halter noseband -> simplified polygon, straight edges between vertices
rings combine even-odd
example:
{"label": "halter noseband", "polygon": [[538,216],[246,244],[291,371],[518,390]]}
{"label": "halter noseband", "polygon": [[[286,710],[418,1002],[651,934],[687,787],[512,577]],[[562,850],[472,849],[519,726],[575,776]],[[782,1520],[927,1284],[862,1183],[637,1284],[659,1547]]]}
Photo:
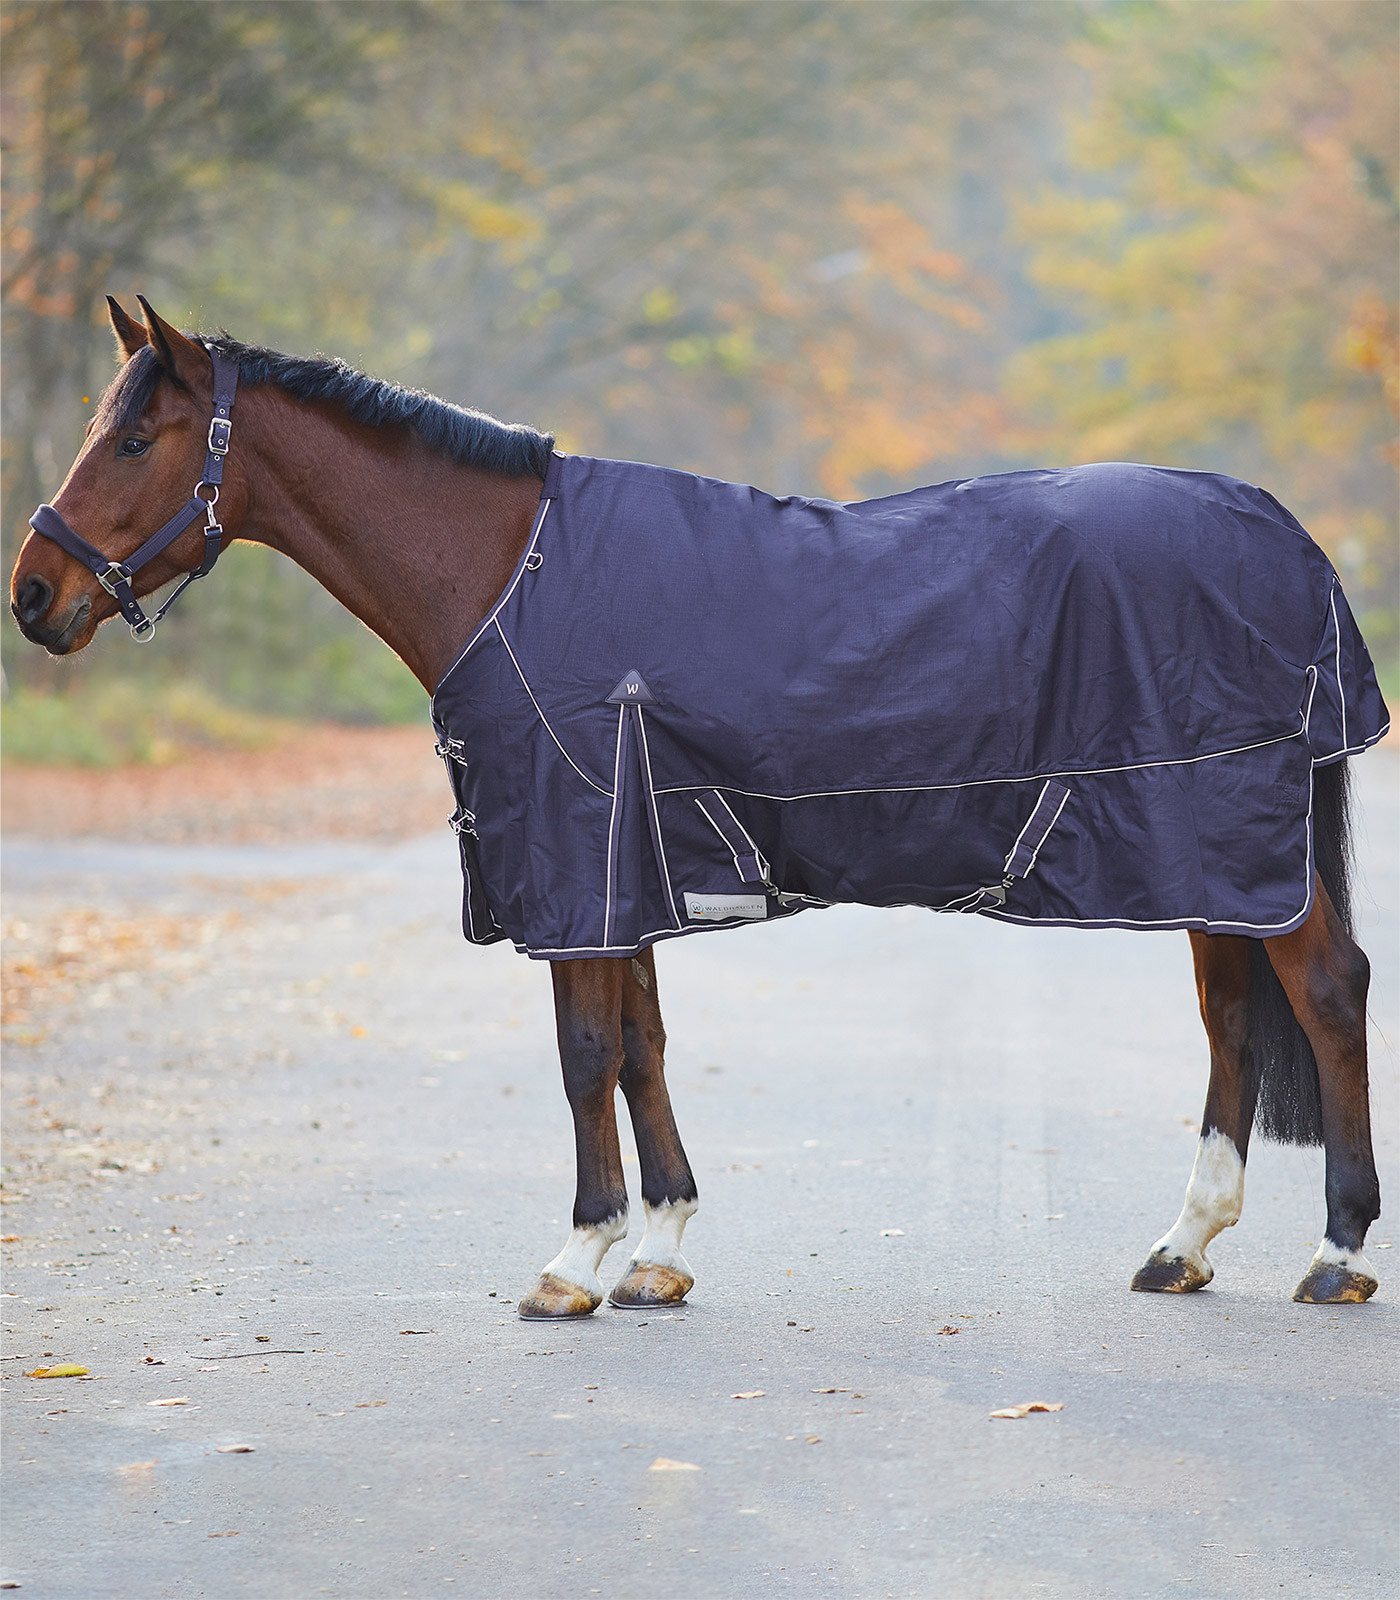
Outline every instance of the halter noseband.
{"label": "halter noseband", "polygon": [[[76,533],[51,505],[41,504],[29,521],[34,531],[56,543],[86,567],[114,599],[137,642],[150,642],[158,624],[189,583],[210,573],[220,553],[223,530],[215,517],[224,461],[229,449],[239,367],[213,349],[207,351],[214,368],[214,415],[210,422],[203,474],[186,505],[124,561],[114,561]],[[188,573],[153,617],[146,616],[130,585],[137,572],[160,554],[202,513],[206,517],[204,558],[199,566]]]}

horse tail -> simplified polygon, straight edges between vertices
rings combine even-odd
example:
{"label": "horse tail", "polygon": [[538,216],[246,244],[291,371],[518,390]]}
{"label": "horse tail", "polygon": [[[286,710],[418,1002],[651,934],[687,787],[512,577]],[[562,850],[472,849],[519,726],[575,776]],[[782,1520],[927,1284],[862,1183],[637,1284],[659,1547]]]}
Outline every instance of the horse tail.
{"label": "horse tail", "polygon": [[[1246,1059],[1258,1089],[1255,1127],[1263,1137],[1298,1145],[1319,1145],[1324,1141],[1317,1065],[1310,1043],[1295,1016],[1261,940],[1251,941],[1247,1003]],[[1313,825],[1314,862],[1319,877],[1348,935],[1353,931],[1351,895],[1352,857],[1349,768],[1345,759],[1313,771]]]}

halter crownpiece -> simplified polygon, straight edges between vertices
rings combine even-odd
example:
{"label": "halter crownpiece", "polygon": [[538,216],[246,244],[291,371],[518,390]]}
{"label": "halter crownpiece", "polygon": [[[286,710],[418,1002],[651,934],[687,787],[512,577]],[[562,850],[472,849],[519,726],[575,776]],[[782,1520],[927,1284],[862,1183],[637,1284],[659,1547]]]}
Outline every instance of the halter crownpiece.
{"label": "halter crownpiece", "polygon": [[[84,565],[115,600],[138,643],[152,640],[157,625],[189,583],[210,573],[221,551],[223,531],[214,514],[221,486],[224,459],[230,448],[233,410],[238,380],[238,365],[213,349],[209,350],[214,372],[214,414],[210,422],[203,473],[188,503],[124,561],[115,561],[77,534],[51,504],[41,504],[29,521],[34,531],[54,542]],[[204,557],[200,565],[186,574],[179,585],[154,615],[147,617],[130,585],[139,570],[165,551],[201,513],[206,517]]]}

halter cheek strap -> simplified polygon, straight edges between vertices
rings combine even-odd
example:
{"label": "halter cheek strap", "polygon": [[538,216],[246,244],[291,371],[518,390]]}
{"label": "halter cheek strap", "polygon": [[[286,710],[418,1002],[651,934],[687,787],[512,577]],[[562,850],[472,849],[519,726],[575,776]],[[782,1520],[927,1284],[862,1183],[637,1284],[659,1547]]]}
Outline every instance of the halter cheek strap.
{"label": "halter cheek strap", "polygon": [[[29,520],[33,530],[54,542],[86,567],[115,601],[138,643],[151,640],[156,626],[187,586],[211,571],[221,551],[223,531],[215,516],[224,463],[231,442],[232,414],[238,379],[238,366],[215,350],[208,350],[214,368],[214,415],[210,422],[203,473],[188,503],[124,561],[115,561],[77,534],[51,505],[42,504]],[[161,554],[201,515],[206,518],[204,556],[199,566],[189,572],[153,616],[147,617],[130,585],[138,571]]]}

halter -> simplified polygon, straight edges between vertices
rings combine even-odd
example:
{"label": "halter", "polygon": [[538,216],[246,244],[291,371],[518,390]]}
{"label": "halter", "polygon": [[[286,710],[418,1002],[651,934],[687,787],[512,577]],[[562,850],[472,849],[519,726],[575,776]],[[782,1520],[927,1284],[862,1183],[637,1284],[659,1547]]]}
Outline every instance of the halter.
{"label": "halter", "polygon": [[[187,586],[211,571],[221,551],[223,530],[215,517],[224,461],[230,446],[233,408],[238,380],[238,366],[215,350],[208,350],[214,368],[214,415],[210,423],[203,474],[187,504],[124,561],[115,561],[77,534],[51,505],[41,504],[29,521],[34,531],[54,542],[84,565],[116,602],[136,642],[148,642],[155,636],[156,626]],[[148,618],[130,587],[137,572],[160,554],[202,513],[206,517],[204,558],[199,566],[186,574],[179,585],[154,615]]]}

